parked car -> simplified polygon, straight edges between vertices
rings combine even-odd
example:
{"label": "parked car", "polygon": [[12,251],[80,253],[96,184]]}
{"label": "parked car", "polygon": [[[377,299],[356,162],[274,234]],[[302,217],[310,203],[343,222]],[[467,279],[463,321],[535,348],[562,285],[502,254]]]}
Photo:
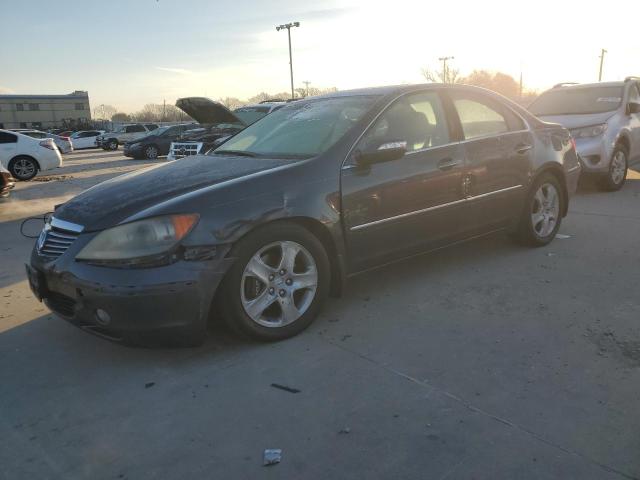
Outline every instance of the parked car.
{"label": "parked car", "polygon": [[184,133],[180,139],[173,142],[170,147],[168,160],[173,160],[187,156],[206,152],[226,138],[230,137],[266,115],[286,105],[285,101],[273,101],[239,107],[232,112],[222,104],[203,97],[190,97],[177,100],[176,106],[181,109],[200,124],[201,128],[194,129]]}
{"label": "parked car", "polygon": [[98,136],[103,134],[106,132],[102,130],[87,130],[83,131],[74,132],[70,137],[73,143],[74,148],[76,149],[97,148],[98,146],[96,140]]}
{"label": "parked car", "polygon": [[32,129],[11,129],[10,131],[16,132],[38,139],[51,138],[57,146],[61,153],[65,154],[72,152],[74,148],[70,138],[66,136],[62,136],[51,133],[41,131]]}
{"label": "parked car", "polygon": [[52,138],[39,139],[28,136],[21,133],[0,129],[0,163],[7,168],[15,179],[22,181],[30,180],[36,175],[38,171],[45,171],[62,166],[62,157],[59,150],[54,142]]}
{"label": "parked car", "polygon": [[113,132],[107,132],[96,137],[96,144],[106,150],[117,150],[118,146],[142,137],[158,127],[156,124],[133,124],[129,125],[125,125]]}
{"label": "parked car", "polygon": [[561,124],[570,130],[576,141],[577,149],[585,173],[599,175],[603,189],[610,191],[619,190],[624,184],[628,166],[631,160],[640,158],[640,78],[629,77],[622,82],[607,82],[588,84],[559,84],[542,94],[530,105],[529,110],[543,120]]}
{"label": "parked car", "polygon": [[183,124],[185,125],[164,126],[150,132],[146,135],[138,139],[124,144],[124,155],[130,157],[139,159],[143,158],[150,159],[155,159],[159,156],[168,154],[172,141],[177,139],[186,131],[194,128],[194,124]]}
{"label": "parked car", "polygon": [[14,184],[13,179],[10,172],[0,163],[0,198],[7,198],[10,194],[11,189],[14,188]]}
{"label": "parked car", "polygon": [[348,276],[407,257],[499,231],[511,232],[528,245],[543,246],[554,240],[580,176],[580,165],[569,131],[560,125],[545,123],[500,95],[473,86],[422,85],[386,87],[339,92],[291,103],[241,131],[213,152],[159,165],[101,183],[56,208],[33,250],[28,271],[32,289],[53,311],[77,325],[111,339],[136,342],[157,335],[187,344],[202,341],[211,305],[235,330],[262,340],[279,340],[299,333],[313,321],[329,291],[337,293]]}

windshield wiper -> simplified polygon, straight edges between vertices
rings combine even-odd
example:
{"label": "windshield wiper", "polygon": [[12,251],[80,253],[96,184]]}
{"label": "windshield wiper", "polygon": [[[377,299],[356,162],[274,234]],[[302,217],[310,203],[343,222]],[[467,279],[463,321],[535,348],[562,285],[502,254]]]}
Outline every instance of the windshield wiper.
{"label": "windshield wiper", "polygon": [[213,152],[215,153],[213,154],[227,154],[241,156],[252,157],[256,157],[259,155],[257,154],[249,151],[233,150],[217,150]]}

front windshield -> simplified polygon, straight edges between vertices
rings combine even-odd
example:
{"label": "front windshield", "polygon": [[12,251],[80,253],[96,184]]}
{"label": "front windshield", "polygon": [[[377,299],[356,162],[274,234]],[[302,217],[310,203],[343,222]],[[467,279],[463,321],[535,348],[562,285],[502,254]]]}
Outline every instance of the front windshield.
{"label": "front windshield", "polygon": [[539,116],[558,115],[573,115],[602,113],[616,110],[622,102],[623,90],[622,86],[609,86],[607,87],[577,88],[558,88],[544,93],[530,105],[529,111],[535,115]]}
{"label": "front windshield", "polygon": [[258,120],[264,117],[269,111],[269,107],[242,107],[237,109],[233,113],[246,125],[250,125],[254,123]]}
{"label": "front windshield", "polygon": [[328,98],[293,103],[271,114],[237,134],[213,152],[216,153],[234,152],[254,156],[308,158],[322,153],[332,146],[350,129],[357,123],[378,98],[377,96],[353,96]]}

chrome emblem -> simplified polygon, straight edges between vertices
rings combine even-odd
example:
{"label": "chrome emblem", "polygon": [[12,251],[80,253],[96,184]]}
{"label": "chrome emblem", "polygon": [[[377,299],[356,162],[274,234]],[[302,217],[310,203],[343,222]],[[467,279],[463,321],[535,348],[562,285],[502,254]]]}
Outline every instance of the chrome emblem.
{"label": "chrome emblem", "polygon": [[40,252],[40,251],[43,247],[46,240],[47,234],[47,233],[51,228],[50,224],[46,223],[44,227],[39,236],[37,240],[37,251]]}

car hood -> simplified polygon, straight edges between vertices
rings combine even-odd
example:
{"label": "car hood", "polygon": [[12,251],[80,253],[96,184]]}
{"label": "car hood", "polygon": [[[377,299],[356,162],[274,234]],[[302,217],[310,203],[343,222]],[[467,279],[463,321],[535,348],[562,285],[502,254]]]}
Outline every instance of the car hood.
{"label": "car hood", "polygon": [[226,107],[220,103],[204,97],[187,97],[176,100],[176,106],[182,110],[192,118],[201,124],[237,123],[244,125],[244,122]]}
{"label": "car hood", "polygon": [[147,208],[189,192],[262,171],[269,170],[290,163],[290,160],[210,155],[189,156],[176,162],[157,165],[108,180],[85,191],[57,208],[54,213],[55,217],[84,226],[84,231],[95,231],[111,227],[125,220],[131,216]]}
{"label": "car hood", "polygon": [[568,129],[572,129],[596,125],[604,123],[616,113],[614,112],[606,112],[602,113],[577,115],[562,115],[538,116],[538,118],[546,122],[556,123],[561,125]]}

